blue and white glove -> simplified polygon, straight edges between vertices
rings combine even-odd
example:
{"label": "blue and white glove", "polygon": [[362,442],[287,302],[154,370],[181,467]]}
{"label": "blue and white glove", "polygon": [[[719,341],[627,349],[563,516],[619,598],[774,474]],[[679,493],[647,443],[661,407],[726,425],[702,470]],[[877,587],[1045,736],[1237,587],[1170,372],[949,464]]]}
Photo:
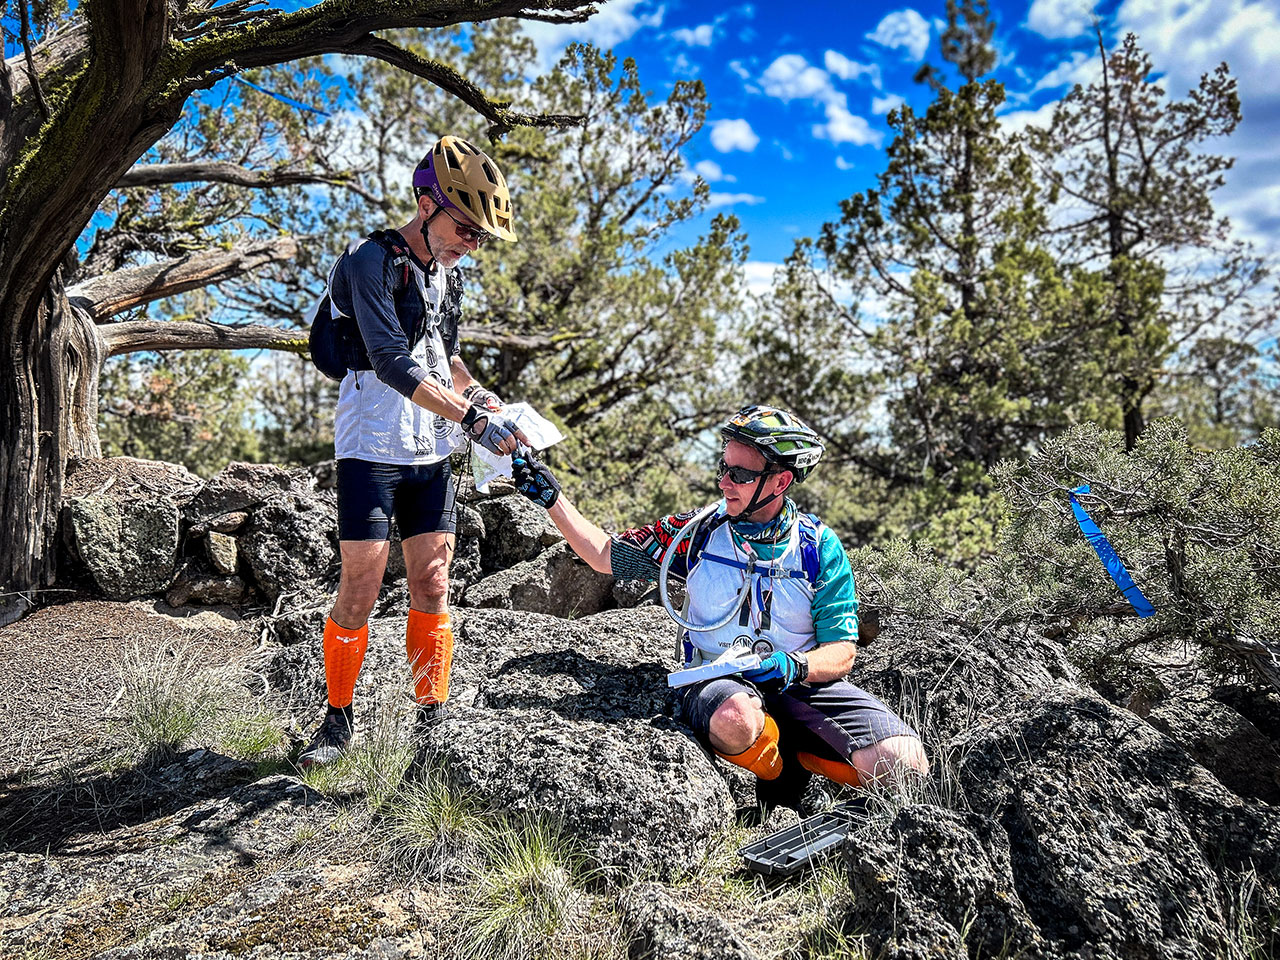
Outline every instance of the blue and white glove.
{"label": "blue and white glove", "polygon": [[535,458],[531,450],[522,447],[512,458],[513,476],[519,492],[532,501],[546,509],[550,509],[556,501],[561,491],[560,485],[551,470]]}
{"label": "blue and white glove", "polygon": [[500,445],[505,441],[514,437],[518,428],[513,422],[480,406],[473,404],[462,418],[461,425],[470,438],[496,455],[505,455]]}
{"label": "blue and white glove", "polygon": [[761,659],[760,667],[743,671],[742,676],[751,682],[780,692],[807,678],[807,660],[803,665],[797,656],[783,651],[776,651]]}

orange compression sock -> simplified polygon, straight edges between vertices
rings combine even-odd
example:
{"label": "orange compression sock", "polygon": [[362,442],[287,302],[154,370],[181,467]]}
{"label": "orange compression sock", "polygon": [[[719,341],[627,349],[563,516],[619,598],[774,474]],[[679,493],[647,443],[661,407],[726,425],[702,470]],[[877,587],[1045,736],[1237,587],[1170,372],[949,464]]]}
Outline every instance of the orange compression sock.
{"label": "orange compression sock", "polygon": [[829,780],[853,786],[859,786],[862,782],[861,777],[857,769],[845,761],[841,760],[830,760],[805,752],[797,752],[796,758],[804,768]]}
{"label": "orange compression sock", "polygon": [[762,780],[774,780],[782,773],[782,759],[778,749],[779,731],[775,720],[766,713],[763,731],[747,750],[735,755],[731,755],[716,751],[719,756],[750,771]]}
{"label": "orange compression sock", "polygon": [[329,702],[333,707],[348,707],[352,702],[355,684],[367,651],[368,643],[368,627],[367,623],[354,630],[340,626],[331,617],[326,620],[323,644],[326,683]]}
{"label": "orange compression sock", "polygon": [[406,635],[406,649],[414,681],[415,697],[419,704],[444,703],[448,697],[454,638],[448,613],[436,614],[410,609]]}

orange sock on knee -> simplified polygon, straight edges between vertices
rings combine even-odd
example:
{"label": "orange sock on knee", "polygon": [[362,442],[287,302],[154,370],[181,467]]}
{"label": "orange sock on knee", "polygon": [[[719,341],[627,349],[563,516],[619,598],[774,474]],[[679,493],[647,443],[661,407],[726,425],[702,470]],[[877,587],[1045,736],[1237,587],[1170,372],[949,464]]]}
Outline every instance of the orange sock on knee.
{"label": "orange sock on knee", "polygon": [[750,771],[762,780],[775,780],[782,772],[782,759],[778,748],[779,732],[776,721],[766,713],[763,731],[747,750],[735,755],[731,755],[716,751],[718,755],[732,763]]}
{"label": "orange sock on knee", "polygon": [[454,638],[448,613],[436,614],[410,609],[406,635],[406,648],[414,681],[415,697],[419,704],[444,703],[448,697]]}
{"label": "orange sock on knee", "polygon": [[368,623],[354,630],[340,626],[331,617],[326,620],[323,644],[325,674],[329,703],[335,707],[345,707],[350,705],[353,699],[354,687],[368,648]]}
{"label": "orange sock on knee", "polygon": [[797,752],[796,758],[805,769],[835,782],[853,786],[861,786],[862,780],[858,770],[847,762],[842,760],[830,760],[805,752]]}

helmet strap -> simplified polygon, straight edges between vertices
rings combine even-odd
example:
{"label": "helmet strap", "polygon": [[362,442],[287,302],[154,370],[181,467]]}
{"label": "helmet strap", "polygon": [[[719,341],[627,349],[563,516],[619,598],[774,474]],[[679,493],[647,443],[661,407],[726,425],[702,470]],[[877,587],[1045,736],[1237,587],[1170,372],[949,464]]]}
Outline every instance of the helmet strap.
{"label": "helmet strap", "polygon": [[424,219],[420,228],[423,241],[427,251],[427,259],[425,263],[428,275],[435,263],[434,251],[432,250],[429,237],[429,228],[430,224],[438,215],[444,211],[444,206],[437,204],[434,212]]}
{"label": "helmet strap", "polygon": [[778,491],[762,499],[760,497],[764,481],[770,474],[763,474],[757,481],[753,496],[739,518],[745,521],[750,521],[751,515],[758,510],[768,505],[779,497],[785,491]]}

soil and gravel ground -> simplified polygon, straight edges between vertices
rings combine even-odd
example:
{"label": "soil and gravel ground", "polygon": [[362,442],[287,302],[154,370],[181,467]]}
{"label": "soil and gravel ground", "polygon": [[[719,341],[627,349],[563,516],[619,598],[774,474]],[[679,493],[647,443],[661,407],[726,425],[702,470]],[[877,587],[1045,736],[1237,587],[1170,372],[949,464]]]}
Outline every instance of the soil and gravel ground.
{"label": "soil and gravel ground", "polygon": [[253,622],[228,609],[174,612],[162,603],[143,601],[125,603],[97,600],[80,600],[44,608],[0,630],[0,703],[4,703],[13,735],[0,756],[0,799],[6,782],[21,770],[32,771],[102,753],[109,725],[110,706],[119,688],[118,666],[122,655],[134,645],[180,644],[214,663],[228,663],[246,655],[256,647],[257,637]]}

